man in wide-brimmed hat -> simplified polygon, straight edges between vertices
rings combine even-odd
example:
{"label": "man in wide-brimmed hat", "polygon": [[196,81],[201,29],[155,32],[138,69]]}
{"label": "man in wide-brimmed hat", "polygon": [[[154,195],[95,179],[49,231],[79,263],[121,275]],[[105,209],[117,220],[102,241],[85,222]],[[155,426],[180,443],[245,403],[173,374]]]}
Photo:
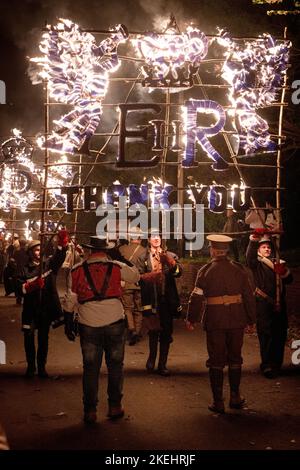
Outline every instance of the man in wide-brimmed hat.
{"label": "man in wide-brimmed hat", "polygon": [[255,302],[247,271],[241,264],[230,260],[227,256],[232,239],[226,235],[213,234],[206,237],[210,243],[210,253],[212,261],[201,268],[198,273],[194,289],[190,297],[186,323],[188,329],[194,330],[194,323],[201,320],[206,331],[207,341],[209,374],[213,398],[213,403],[209,406],[209,410],[218,413],[224,413],[223,386],[223,369],[228,364],[229,370],[230,398],[229,407],[238,409],[243,408],[245,401],[240,395],[239,387],[240,387],[242,358],[241,353],[243,341],[244,330],[247,325],[252,325],[255,321]]}
{"label": "man in wide-brimmed hat", "polygon": [[[141,291],[139,283],[130,283],[126,282],[123,289],[122,301],[124,306],[128,330],[128,340],[130,346],[135,345],[141,337],[142,323],[142,314]],[[136,266],[139,257],[145,255],[146,249],[141,244],[143,235],[142,230],[138,227],[131,227],[128,233],[129,243],[122,245],[119,249],[122,256]]]}
{"label": "man in wide-brimmed hat", "polygon": [[[65,229],[58,232],[58,246],[53,256],[48,258],[41,264],[41,245],[39,240],[31,240],[28,244],[27,250],[29,259],[25,265],[21,266],[17,276],[17,288],[18,294],[24,297],[22,316],[22,330],[24,333],[24,344],[27,362],[27,370],[25,374],[27,378],[31,378],[35,375],[37,361],[38,373],[39,378],[47,378],[48,374],[45,369],[48,353],[48,342],[49,330],[51,323],[54,328],[63,324],[63,315],[56,287],[56,275],[64,261],[68,239],[68,235]],[[35,330],[38,330],[38,347],[36,354],[35,339]]]}
{"label": "man in wide-brimmed hat", "polygon": [[121,282],[136,283],[139,279],[138,270],[131,264],[113,260],[110,256],[110,250],[114,249],[115,244],[97,236],[91,236],[90,243],[82,245],[90,250],[87,260],[75,266],[72,270],[72,295],[68,295],[64,304],[66,323],[65,331],[69,340],[74,341],[75,336],[72,330],[73,312],[77,308],[79,316],[79,330],[83,361],[83,388],[84,422],[88,424],[94,424],[97,420],[98,388],[99,373],[104,352],[108,373],[108,418],[117,419],[123,417],[124,411],[122,406],[123,386],[123,368],[125,337],[125,319],[124,310],[121,300],[122,291]]}
{"label": "man in wide-brimmed hat", "polygon": [[[257,330],[260,346],[261,359],[260,370],[265,377],[271,379],[277,377],[283,362],[285,344],[287,336],[288,321],[287,317],[285,285],[291,283],[293,279],[290,271],[283,260],[277,263],[273,258],[273,243],[270,237],[271,235],[268,229],[257,229],[250,235],[250,239],[246,254],[247,263],[253,274],[255,283],[257,326]],[[280,305],[278,305],[276,310],[276,276],[279,276],[280,284]]]}

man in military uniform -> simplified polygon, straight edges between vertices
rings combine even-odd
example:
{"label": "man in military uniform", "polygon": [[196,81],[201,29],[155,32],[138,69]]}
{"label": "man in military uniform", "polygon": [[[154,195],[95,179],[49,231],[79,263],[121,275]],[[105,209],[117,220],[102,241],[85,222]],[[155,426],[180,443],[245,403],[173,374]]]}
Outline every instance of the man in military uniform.
{"label": "man in military uniform", "polygon": [[255,301],[253,292],[246,269],[240,264],[229,259],[227,255],[232,238],[222,235],[209,235],[211,261],[199,270],[193,292],[191,293],[186,321],[186,325],[189,330],[193,330],[195,322],[199,321],[202,313],[202,320],[207,336],[207,348],[209,357],[207,363],[213,396],[213,403],[208,407],[211,412],[224,413],[223,388],[223,369],[228,363],[229,371],[230,397],[229,408],[241,409],[246,401],[240,395],[239,387],[240,387],[242,358],[241,353],[245,326],[250,330],[255,321]]}
{"label": "man in military uniform", "polygon": [[[138,283],[131,283],[125,282],[123,289],[122,302],[123,302],[127,323],[128,333],[129,346],[135,345],[141,337],[142,323],[142,313],[141,290]],[[131,228],[129,235],[129,244],[122,245],[119,249],[120,254],[134,265],[136,265],[139,257],[145,256],[146,250],[141,244],[142,238],[141,240],[142,233],[141,229],[135,228],[137,229]]]}
{"label": "man in military uniform", "polygon": [[[284,351],[287,334],[288,323],[285,294],[285,285],[291,283],[293,279],[292,275],[282,259],[277,263],[272,261],[272,240],[264,233],[265,229],[261,230],[257,229],[250,235],[250,239],[246,254],[246,260],[249,267],[253,273],[256,289],[255,288],[257,320],[257,331],[260,345],[261,361],[260,369],[265,377],[270,379],[275,378],[278,374],[282,365],[284,357]],[[280,300],[280,304],[276,307],[276,275],[279,276]]]}

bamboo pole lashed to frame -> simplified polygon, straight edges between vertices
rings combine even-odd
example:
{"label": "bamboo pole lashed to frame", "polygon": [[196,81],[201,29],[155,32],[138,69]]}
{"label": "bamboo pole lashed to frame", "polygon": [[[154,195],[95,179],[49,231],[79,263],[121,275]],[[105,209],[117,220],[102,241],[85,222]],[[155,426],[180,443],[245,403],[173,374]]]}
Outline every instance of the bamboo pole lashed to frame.
{"label": "bamboo pole lashed to frame", "polygon": [[[281,106],[279,111],[278,132],[279,136],[278,139],[278,143],[277,160],[276,158],[277,166],[276,189],[276,220],[278,225],[278,229],[282,228],[280,207],[281,201],[280,189],[281,183],[281,158],[282,150],[281,150],[283,135],[282,137],[283,121],[283,116],[284,108],[285,107]],[[280,275],[276,273],[276,299],[275,308],[279,313],[281,306],[281,282]],[[280,234],[278,234],[275,239],[276,259],[276,263],[280,263]],[[285,98],[287,78],[287,72],[284,72],[283,87],[281,93],[281,102],[283,103]],[[285,40],[287,37],[287,27],[285,27],[283,36]]]}

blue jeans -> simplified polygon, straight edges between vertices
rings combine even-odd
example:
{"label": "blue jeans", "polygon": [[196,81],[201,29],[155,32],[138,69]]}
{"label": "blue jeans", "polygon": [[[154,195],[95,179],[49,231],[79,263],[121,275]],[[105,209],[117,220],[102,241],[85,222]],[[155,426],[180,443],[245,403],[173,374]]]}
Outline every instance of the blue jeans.
{"label": "blue jeans", "polygon": [[103,352],[105,353],[105,359],[108,371],[108,383],[107,392],[109,405],[116,406],[121,404],[123,384],[123,366],[125,338],[125,321],[121,320],[117,322],[103,327],[91,327],[81,324],[79,326],[80,340],[83,359],[83,396],[84,412],[96,411],[98,400],[98,386],[99,374],[102,362]]}

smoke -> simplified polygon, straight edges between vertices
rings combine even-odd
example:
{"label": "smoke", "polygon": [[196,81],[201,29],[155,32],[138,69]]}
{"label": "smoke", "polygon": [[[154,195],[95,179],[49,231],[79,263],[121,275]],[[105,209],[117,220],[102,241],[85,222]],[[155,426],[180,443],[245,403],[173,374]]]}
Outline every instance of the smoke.
{"label": "smoke", "polygon": [[185,13],[182,1],[170,0],[172,1],[164,0],[154,0],[150,2],[145,3],[143,0],[139,0],[141,8],[145,11],[146,15],[150,18],[152,22],[152,26],[155,32],[163,32],[167,27],[169,23],[171,14],[174,16],[179,27],[180,27],[179,22],[180,24],[185,17]]}

